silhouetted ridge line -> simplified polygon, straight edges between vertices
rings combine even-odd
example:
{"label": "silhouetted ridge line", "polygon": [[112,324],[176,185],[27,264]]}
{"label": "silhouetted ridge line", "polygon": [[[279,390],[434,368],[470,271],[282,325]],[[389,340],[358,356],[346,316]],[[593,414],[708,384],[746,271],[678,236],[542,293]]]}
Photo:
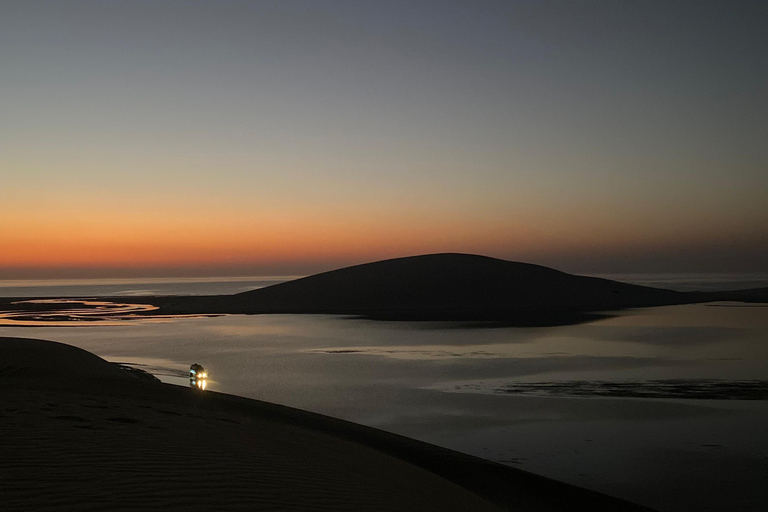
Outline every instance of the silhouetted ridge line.
{"label": "silhouetted ridge line", "polygon": [[539,265],[507,261],[484,256],[446,253],[391,259],[339,269],[235,295],[229,299],[230,305],[241,312],[286,313],[310,312],[319,313],[355,314],[376,318],[424,320],[517,320],[531,319],[533,324],[561,323],[556,317],[570,317],[577,317],[586,313],[635,307],[688,302],[684,293],[616,282],[605,279],[573,275]]}
{"label": "silhouetted ridge line", "polygon": [[[768,288],[710,292],[681,292],[624,283],[601,278],[573,275],[539,265],[509,261],[478,255],[445,253],[391,259],[343,268],[234,295],[204,296],[161,296],[131,297],[131,303],[156,305],[158,310],[135,313],[139,315],[210,314],[326,314],[346,315],[384,320],[441,321],[483,321],[489,325],[528,326],[567,325],[605,317],[607,312],[631,308],[722,301],[768,303]],[[14,298],[0,298],[0,305],[5,309],[56,309],[49,304],[16,304]],[[105,300],[124,302],[126,297],[101,297]]]}

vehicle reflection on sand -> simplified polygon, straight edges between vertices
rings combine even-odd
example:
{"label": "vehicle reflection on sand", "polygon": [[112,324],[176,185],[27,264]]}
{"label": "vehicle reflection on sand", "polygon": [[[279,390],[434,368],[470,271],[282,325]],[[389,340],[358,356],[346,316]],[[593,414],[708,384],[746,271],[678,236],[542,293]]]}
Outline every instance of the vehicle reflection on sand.
{"label": "vehicle reflection on sand", "polygon": [[38,299],[13,302],[12,305],[27,306],[16,310],[6,311],[0,311],[0,326],[75,326],[96,323],[100,325],[123,325],[129,322],[161,322],[176,319],[211,315],[147,315],[146,313],[158,310],[157,306],[149,304],[119,303],[109,301],[85,299]]}

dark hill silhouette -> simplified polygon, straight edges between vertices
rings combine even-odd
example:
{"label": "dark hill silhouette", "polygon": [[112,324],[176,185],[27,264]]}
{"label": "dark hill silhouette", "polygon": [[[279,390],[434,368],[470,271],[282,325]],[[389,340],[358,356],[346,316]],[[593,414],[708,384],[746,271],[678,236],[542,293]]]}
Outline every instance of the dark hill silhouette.
{"label": "dark hill silhouette", "polygon": [[[499,325],[538,326],[571,324],[605,316],[606,312],[630,308],[716,301],[768,302],[768,288],[713,292],[680,292],[623,283],[611,280],[569,274],[539,265],[507,261],[478,255],[446,253],[399,258],[352,266],[234,295],[208,296],[165,296],[131,297],[131,303],[156,305],[160,309],[136,314],[262,314],[275,313],[352,315],[374,319],[427,321],[434,320],[461,321],[488,321]],[[16,304],[14,298],[0,298],[2,309],[51,310],[61,306],[46,304]],[[104,297],[101,299],[123,302],[126,297]]]}
{"label": "dark hill silhouette", "polygon": [[231,296],[226,299],[228,311],[247,313],[324,313],[361,315],[372,318],[430,320],[506,320],[521,324],[544,325],[568,322],[587,313],[628,308],[690,302],[690,296],[680,292],[646,287],[597,278],[572,275],[538,265],[513,262],[483,256],[464,254],[433,254],[386,260],[339,269]]}

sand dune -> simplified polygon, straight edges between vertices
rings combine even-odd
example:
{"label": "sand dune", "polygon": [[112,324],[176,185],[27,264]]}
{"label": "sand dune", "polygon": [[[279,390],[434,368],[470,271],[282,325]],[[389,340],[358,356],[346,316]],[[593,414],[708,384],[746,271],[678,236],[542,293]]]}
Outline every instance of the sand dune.
{"label": "sand dune", "polygon": [[[525,326],[567,325],[601,318],[610,312],[630,308],[721,301],[768,302],[768,288],[722,292],[679,292],[624,283],[605,279],[567,274],[547,267],[467,254],[433,254],[386,260],[344,268],[233,295],[205,296],[157,296],[131,297],[134,308],[129,315],[269,314],[274,313],[348,315],[381,320],[440,321],[485,321],[496,325]],[[16,299],[0,297],[0,306],[17,321],[34,320],[42,312],[48,321],[55,320],[53,313],[60,313],[58,320],[105,320],[87,312],[75,316],[62,310],[70,305],[41,300],[16,304]],[[125,297],[101,297],[119,306],[125,306]]]}
{"label": "sand dune", "polygon": [[573,275],[542,266],[467,254],[432,254],[386,260],[339,269],[230,296],[131,298],[159,306],[159,314],[214,313],[313,313],[353,315],[386,320],[474,320],[502,322],[509,325],[524,326],[565,325],[599,318],[602,313],[630,308],[703,302],[721,300],[768,301],[768,289],[721,292],[680,292],[623,283],[606,279]]}
{"label": "sand dune", "polygon": [[697,302],[699,298],[679,292],[652,288],[590,277],[572,275],[542,266],[467,254],[433,254],[393,259],[348,267],[234,295],[199,297],[132,297],[133,302],[154,304],[160,309],[148,314],[233,313],[238,314],[293,313],[344,314],[384,320],[472,320],[502,322],[509,325],[528,326],[563,325],[599,318],[599,312],[628,308]]}
{"label": "sand dune", "polygon": [[646,510],[619,500],[444,449],[355,424],[273,404],[164,384],[139,377],[76,347],[39,340],[0,337],[0,483],[3,510],[339,510],[443,511],[524,510]]}
{"label": "sand dune", "polygon": [[319,308],[342,311],[425,311],[444,312],[517,310],[532,311],[567,311],[582,312],[682,302],[685,296],[678,292],[645,287],[596,278],[572,275],[542,266],[467,254],[434,254],[387,260],[340,269],[240,294],[233,296],[240,302],[259,309],[270,308],[282,310]]}

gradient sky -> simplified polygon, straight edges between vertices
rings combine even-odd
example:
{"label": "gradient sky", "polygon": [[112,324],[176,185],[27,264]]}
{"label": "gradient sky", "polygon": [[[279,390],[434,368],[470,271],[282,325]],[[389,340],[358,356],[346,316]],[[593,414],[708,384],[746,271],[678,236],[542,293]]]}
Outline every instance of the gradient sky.
{"label": "gradient sky", "polygon": [[393,1],[76,1],[1,0],[0,17],[0,278],[130,275],[189,275],[302,274],[383,258],[431,252],[469,252],[548,265],[572,272],[768,272],[768,3],[761,1]]}

